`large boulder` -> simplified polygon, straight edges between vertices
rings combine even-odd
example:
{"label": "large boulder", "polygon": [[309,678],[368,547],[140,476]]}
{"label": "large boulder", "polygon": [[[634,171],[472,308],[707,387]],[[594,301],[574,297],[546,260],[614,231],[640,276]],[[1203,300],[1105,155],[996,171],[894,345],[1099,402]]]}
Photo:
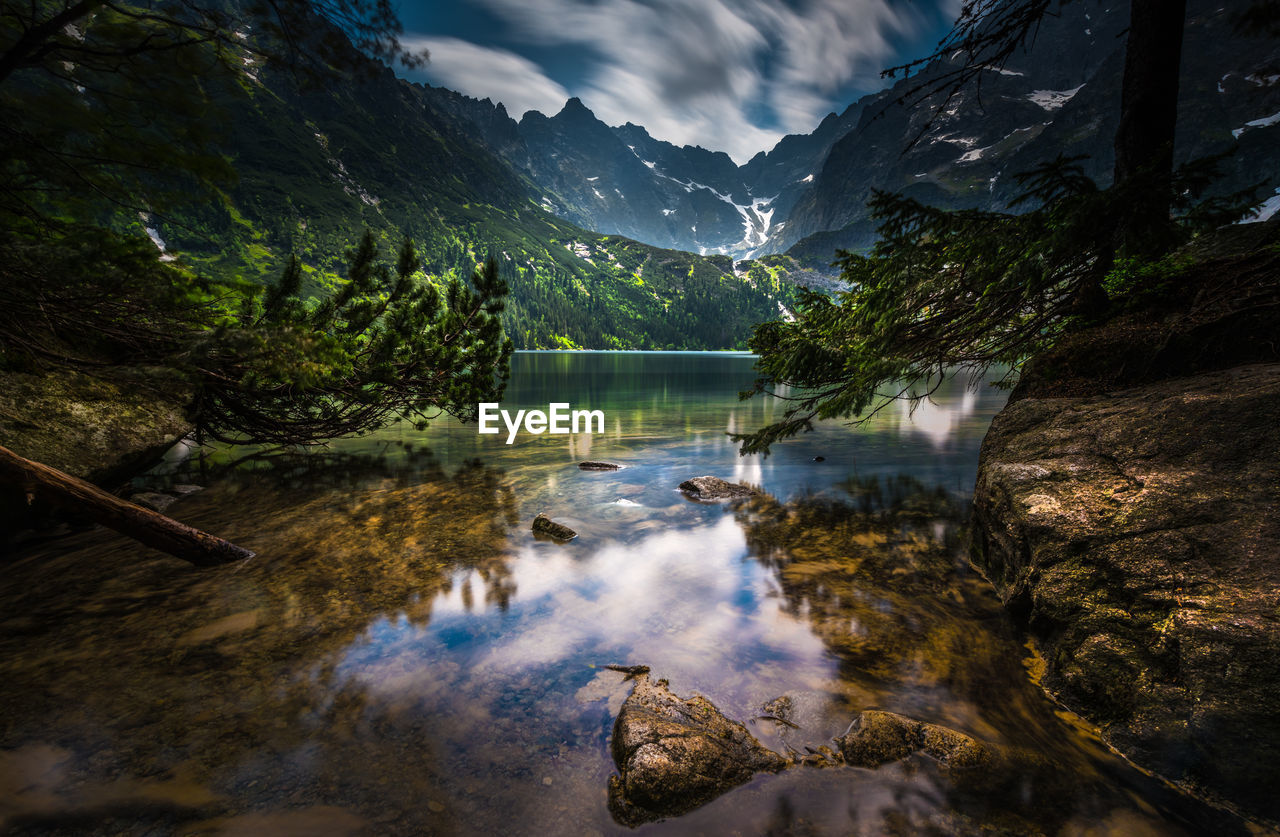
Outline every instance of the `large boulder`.
{"label": "large boulder", "polygon": [[142,370],[110,377],[108,369],[101,377],[67,370],[41,375],[7,372],[0,375],[0,443],[16,453],[99,485],[109,486],[150,465],[192,429],[184,408],[190,397],[189,387],[170,372]]}
{"label": "large boulder", "polygon": [[1233,802],[1256,815],[1280,819],[1280,814],[1280,644],[1280,365],[1260,364],[1159,382],[1102,396],[1022,399],[1011,404],[995,419],[983,445],[975,496],[975,558],[1007,605],[1038,637],[1045,660],[1044,685],[1072,708],[1100,725],[1108,741],[1140,764],[1178,782]]}
{"label": "large boulder", "polygon": [[646,673],[636,675],[634,689],[623,705],[614,725],[611,748],[619,774],[611,777],[609,785],[609,808],[618,822],[632,826],[655,819],[683,814],[750,780],[759,771],[777,772],[789,764],[783,757],[762,746],[743,725],[726,718],[709,700],[700,696],[682,700],[670,691],[666,680],[652,681]]}

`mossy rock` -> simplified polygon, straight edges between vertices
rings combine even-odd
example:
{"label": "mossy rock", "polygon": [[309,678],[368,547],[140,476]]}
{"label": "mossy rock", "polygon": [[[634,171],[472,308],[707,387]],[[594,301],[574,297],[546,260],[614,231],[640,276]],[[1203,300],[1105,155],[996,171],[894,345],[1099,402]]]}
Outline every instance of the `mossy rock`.
{"label": "mossy rock", "polygon": [[613,729],[611,750],[618,772],[609,782],[609,808],[618,822],[630,826],[690,811],[751,779],[757,772],[777,772],[787,767],[787,760],[760,744],[742,724],[728,719],[704,696],[682,699],[670,692],[666,680],[652,681],[646,673],[635,676],[635,687],[621,709]]}
{"label": "mossy rock", "polygon": [[1042,684],[1069,707],[1100,726],[1107,741],[1148,770],[1258,816],[1280,821],[1280,723],[1280,621],[1276,593],[1280,588],[1280,437],[1280,364],[1255,364],[1084,397],[1022,398],[997,415],[984,441],[974,499],[974,559],[1014,615],[1038,638],[1047,665]]}

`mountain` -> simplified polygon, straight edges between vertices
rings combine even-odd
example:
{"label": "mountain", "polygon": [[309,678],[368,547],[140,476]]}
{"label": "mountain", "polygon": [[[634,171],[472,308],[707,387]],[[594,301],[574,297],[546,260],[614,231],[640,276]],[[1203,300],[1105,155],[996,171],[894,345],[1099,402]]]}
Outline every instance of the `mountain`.
{"label": "mountain", "polygon": [[[1127,4],[1091,0],[1063,5],[1057,14],[1046,17],[1031,49],[1013,56],[1005,66],[983,74],[980,89],[962,91],[927,127],[925,123],[943,101],[936,95],[922,107],[906,108],[897,102],[916,82],[909,79],[863,101],[863,114],[857,126],[833,145],[812,186],[781,224],[776,224],[765,250],[787,251],[805,261],[829,261],[836,248],[862,248],[875,241],[874,224],[864,208],[872,189],[895,190],[940,207],[1003,209],[1020,190],[1013,176],[1062,155],[1080,158],[1086,173],[1102,186],[1110,184],[1114,157],[1112,143],[1119,117]],[[1184,39],[1176,157],[1179,162],[1226,152],[1218,194],[1263,182],[1280,170],[1280,46],[1274,38],[1244,36],[1236,32],[1233,8],[1192,0]],[[945,68],[937,63],[923,70],[926,78]]]}
{"label": "mountain", "polygon": [[494,255],[511,289],[503,322],[508,334],[519,348],[743,348],[754,323],[777,317],[794,292],[785,279],[789,262],[736,266],[728,256],[703,257],[590,231],[553,215],[539,205],[544,193],[501,155],[525,145],[505,111],[399,80],[386,68],[327,85],[302,85],[286,72],[257,67],[243,84],[209,85],[214,111],[227,130],[222,143],[240,177],[226,192],[226,200],[136,222],[166,254],[213,275],[265,281],[277,275],[290,252],[300,256],[312,289],[334,285],[345,269],[344,252],[367,226],[377,232],[388,254],[406,233],[416,240],[431,275],[468,274],[479,260]]}
{"label": "mountain", "polygon": [[[434,273],[469,272],[476,260],[495,254],[512,288],[505,323],[518,347],[741,348],[753,323],[775,317],[794,294],[792,283],[827,285],[835,250],[867,247],[876,236],[864,204],[874,188],[899,191],[940,207],[1004,209],[1018,189],[1013,175],[1060,155],[1082,155],[1087,172],[1102,184],[1109,182],[1123,58],[1124,3],[1078,0],[1046,18],[1032,48],[984,74],[979,89],[964,91],[943,109],[939,96],[913,109],[898,102],[918,80],[904,80],[826,117],[811,134],[789,136],[740,167],[724,154],[658,140],[639,125],[606,126],[577,98],[550,117],[533,111],[514,121],[500,104],[397,79],[387,70],[323,88],[300,88],[292,79],[259,68],[247,88],[217,97],[229,129],[225,146],[241,175],[225,206],[208,206],[173,218],[145,220],[149,234],[196,266],[230,275],[269,276],[290,251],[301,254],[316,284],[332,283],[343,270],[342,252],[365,224],[379,231],[389,247],[404,232],[416,237]],[[1275,40],[1235,34],[1231,12],[1193,0],[1184,49],[1178,159],[1233,150],[1219,192],[1247,186],[1280,169],[1280,50]],[[922,70],[925,78],[946,68],[938,62]]]}
{"label": "mountain", "polygon": [[651,137],[643,127],[630,123],[612,128],[601,121],[577,98],[570,99],[559,113],[549,117],[537,111],[527,112],[518,123],[508,116],[503,105],[468,98],[450,90],[423,85],[421,89],[440,107],[470,122],[481,142],[528,178],[541,193],[541,205],[558,216],[594,231],[630,237],[656,246],[749,259],[767,242],[777,217],[787,214],[815,175],[832,144],[856,125],[862,108],[856,103],[840,115],[830,114],[812,134],[788,136],[767,154],[762,152],[741,168],[726,154],[688,145],[682,147]]}
{"label": "mountain", "polygon": [[[982,74],[981,83],[945,104],[940,94],[912,107],[900,102],[918,83],[948,69],[948,61],[935,62],[913,76],[827,116],[811,134],[786,136],[772,149],[737,167],[726,155],[654,139],[638,125],[605,126],[576,98],[553,117],[530,111],[517,124],[498,106],[428,87],[429,96],[454,100],[453,109],[467,116],[484,143],[526,177],[541,193],[540,204],[560,217],[596,231],[624,235],[659,246],[745,258],[786,251],[812,268],[827,271],[837,248],[865,248],[875,240],[875,226],[864,207],[873,189],[897,191],[941,207],[1003,209],[1019,190],[1014,176],[1060,155],[1080,156],[1087,173],[1103,186],[1110,181],[1129,4],[1110,0],[1075,0],[1046,15],[1030,47]],[[1280,168],[1280,53],[1274,38],[1244,36],[1234,30],[1234,7],[1192,0],[1183,51],[1178,160],[1232,151],[1218,190],[1223,193],[1262,181]]]}

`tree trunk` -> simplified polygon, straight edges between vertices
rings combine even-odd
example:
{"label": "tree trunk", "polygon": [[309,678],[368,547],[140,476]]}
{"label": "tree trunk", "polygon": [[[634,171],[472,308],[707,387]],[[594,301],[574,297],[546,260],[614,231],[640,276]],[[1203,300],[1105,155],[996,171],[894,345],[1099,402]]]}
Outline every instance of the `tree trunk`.
{"label": "tree trunk", "polygon": [[1115,140],[1114,182],[1119,192],[1133,191],[1129,211],[1119,231],[1122,250],[1139,254],[1158,250],[1167,234],[1172,193],[1170,188],[1177,117],[1180,62],[1187,0],[1132,0],[1122,88],[1120,121]]}
{"label": "tree trunk", "polygon": [[213,566],[255,557],[253,553],[215,536],[193,528],[153,511],[125,501],[73,476],[48,466],[25,459],[0,445],[0,477],[14,481],[27,493],[70,511],[86,515],[102,525],[129,536],[144,544],[200,566]]}

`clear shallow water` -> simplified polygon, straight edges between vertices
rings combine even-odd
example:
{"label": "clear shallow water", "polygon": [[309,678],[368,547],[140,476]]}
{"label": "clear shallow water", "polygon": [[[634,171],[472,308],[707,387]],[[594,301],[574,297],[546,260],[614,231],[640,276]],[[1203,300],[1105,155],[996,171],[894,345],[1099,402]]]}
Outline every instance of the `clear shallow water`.
{"label": "clear shallow water", "polygon": [[[725,432],[758,427],[781,408],[776,401],[735,397],[752,382],[751,357],[729,354],[533,353],[517,355],[504,408],[545,408],[550,400],[606,411],[606,433],[593,436],[520,436],[515,445],[444,419],[423,433],[404,426],[303,454],[218,450],[199,465],[176,451],[146,486],[193,482],[207,487],[170,508],[171,515],[252,548],[260,557],[243,567],[200,571],[98,529],[28,549],[0,580],[0,814],[18,833],[585,834],[623,832],[606,810],[609,730],[630,686],[605,663],[646,664],[679,695],[703,694],[779,752],[827,743],[864,707],[892,710],[1035,754],[1045,768],[999,778],[981,794],[958,786],[926,758],[870,770],[800,768],[761,777],[686,816],[641,827],[645,833],[1113,833],[1229,833],[1238,823],[1145,776],[1113,755],[1033,685],[1035,661],[1005,620],[989,587],[966,566],[961,528],[983,432],[1005,395],[955,382],[913,415],[892,407],[860,430],[833,423],[777,447],[772,458],[740,457]],[[678,482],[703,473],[753,483],[767,496],[738,506],[692,503],[676,491]],[[539,511],[578,530],[579,539],[563,545],[534,538],[528,524]],[[763,704],[786,693],[799,709],[799,730],[758,719]],[[624,463],[619,472],[580,472],[575,463],[588,457]]]}

